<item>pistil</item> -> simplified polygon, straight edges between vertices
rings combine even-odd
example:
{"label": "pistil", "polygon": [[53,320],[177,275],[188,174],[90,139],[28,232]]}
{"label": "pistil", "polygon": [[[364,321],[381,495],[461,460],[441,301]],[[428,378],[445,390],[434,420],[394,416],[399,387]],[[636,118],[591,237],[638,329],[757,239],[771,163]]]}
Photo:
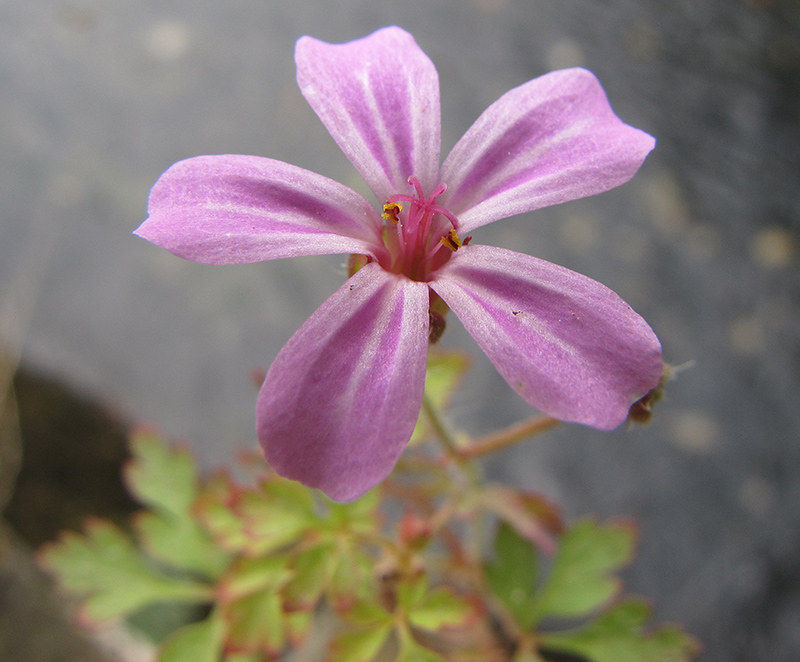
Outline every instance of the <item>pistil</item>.
{"label": "pistil", "polygon": [[441,205],[436,204],[436,199],[446,191],[446,184],[440,184],[429,197],[425,196],[421,183],[416,176],[411,176],[408,181],[414,188],[416,195],[404,194],[396,194],[390,197],[383,206],[382,217],[396,227],[396,246],[389,245],[394,241],[389,239],[391,232],[384,235],[392,258],[391,270],[405,275],[414,280],[424,280],[436,268],[448,260],[447,255],[440,259],[436,257],[442,247],[446,246],[455,252],[462,244],[457,234],[458,220],[451,212]]}

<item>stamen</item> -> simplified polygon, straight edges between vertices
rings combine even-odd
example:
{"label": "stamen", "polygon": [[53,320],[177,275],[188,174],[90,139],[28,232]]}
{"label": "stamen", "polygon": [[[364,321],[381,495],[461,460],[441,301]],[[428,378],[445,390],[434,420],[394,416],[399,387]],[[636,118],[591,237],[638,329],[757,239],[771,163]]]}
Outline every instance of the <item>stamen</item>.
{"label": "stamen", "polygon": [[384,219],[390,221],[396,225],[399,221],[398,216],[399,213],[402,209],[402,205],[395,202],[387,202],[387,203],[383,205],[383,212],[381,215]]}
{"label": "stamen", "polygon": [[[397,273],[402,273],[415,280],[424,280],[432,269],[436,269],[449,259],[446,255],[435,256],[445,246],[454,252],[469,240],[462,242],[457,233],[459,223],[457,218],[443,206],[436,204],[436,199],[448,189],[444,183],[439,184],[427,198],[420,180],[413,175],[407,179],[416,194],[396,193],[388,197],[383,205],[381,216],[390,228],[389,222],[396,227],[384,236],[384,243],[390,248],[391,258],[391,270]],[[437,213],[441,215],[446,221],[436,218]],[[396,239],[388,239],[389,235],[395,235]],[[447,223],[451,226],[448,232]]]}
{"label": "stamen", "polygon": [[448,248],[454,252],[456,252],[463,244],[456,231],[455,228],[451,228],[448,235],[444,235],[441,239],[441,243]]}

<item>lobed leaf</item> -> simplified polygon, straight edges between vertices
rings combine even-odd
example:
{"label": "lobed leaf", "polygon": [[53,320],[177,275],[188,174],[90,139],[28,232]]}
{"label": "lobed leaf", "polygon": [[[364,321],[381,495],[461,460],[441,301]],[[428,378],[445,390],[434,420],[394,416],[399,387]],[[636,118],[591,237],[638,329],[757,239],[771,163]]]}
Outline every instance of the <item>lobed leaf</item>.
{"label": "lobed leaf", "polygon": [[190,454],[184,449],[170,448],[164,440],[150,432],[138,431],[133,434],[130,443],[134,458],[125,467],[125,478],[132,493],[151,509],[138,515],[134,521],[137,532],[147,551],[158,560],[176,567],[192,570],[213,578],[217,577],[230,562],[230,557],[220,549],[196,520],[192,510],[199,488],[196,464]]}
{"label": "lobed leaf", "polygon": [[287,644],[288,635],[280,598],[275,588],[270,588],[250,594],[223,607],[223,615],[226,626],[226,647],[230,652],[250,654],[261,653],[271,657],[279,654]]}
{"label": "lobed leaf", "polygon": [[284,555],[276,555],[274,556],[240,559],[220,583],[218,589],[218,597],[221,602],[230,602],[263,589],[279,590],[290,580],[292,574],[288,567],[288,558]]}
{"label": "lobed leaf", "polygon": [[612,574],[631,560],[635,539],[635,530],[631,525],[618,523],[603,525],[588,519],[577,522],[567,531],[561,540],[548,578],[536,597],[536,621],[546,617],[578,617],[587,615],[613,598],[620,590],[620,582]]}
{"label": "lobed leaf", "polygon": [[140,430],[132,434],[130,442],[133,459],[125,466],[124,475],[129,489],[143,504],[160,511],[164,511],[178,517],[182,517],[188,513],[197,494],[198,488],[197,468],[194,460],[187,450],[171,448],[162,438],[148,431]]}
{"label": "lobed leaf", "polygon": [[371,662],[385,644],[390,634],[392,629],[390,624],[384,624],[371,629],[362,629],[343,633],[335,637],[331,646],[331,652],[327,662]]}
{"label": "lobed leaf", "polygon": [[224,632],[223,622],[213,616],[205,620],[184,626],[174,633],[161,647],[157,658],[158,662],[218,662],[222,652]]}
{"label": "lobed leaf", "polygon": [[166,576],[155,569],[119,528],[108,522],[100,520],[89,520],[85,535],[65,533],[60,541],[45,546],[39,554],[44,566],[58,577],[64,588],[85,597],[80,616],[89,623],[98,623],[124,617],[153,602],[183,601],[200,603],[210,601],[212,592],[207,586],[186,580]]}
{"label": "lobed leaf", "polygon": [[311,490],[296,482],[273,476],[263,482],[259,489],[243,491],[234,508],[241,518],[247,542],[244,549],[245,553],[254,556],[268,553],[295,541],[306,531],[316,526],[319,521],[314,508],[314,499]]}
{"label": "lobed leaf", "polygon": [[690,636],[673,626],[662,626],[650,633],[645,631],[644,627],[650,616],[650,608],[643,600],[629,599],[614,607],[591,623],[570,633],[562,634],[541,634],[544,649],[577,654],[596,662],[687,662],[700,650],[697,642]]}
{"label": "lobed leaf", "polygon": [[223,550],[232,553],[242,552],[248,547],[249,539],[244,530],[244,524],[240,515],[234,510],[244,490],[235,485],[228,474],[219,472],[203,483],[194,506],[194,510],[198,519],[206,530]]}
{"label": "lobed leaf", "polygon": [[491,592],[506,605],[522,629],[531,628],[536,617],[536,601],[533,594],[537,580],[538,564],[538,552],[530,541],[522,536],[507,523],[502,521],[496,532],[494,543],[495,556],[493,561],[485,565],[485,576]]}
{"label": "lobed leaf", "polygon": [[196,571],[212,579],[219,577],[232,560],[230,555],[218,546],[210,535],[194,520],[188,516],[178,517],[150,511],[139,513],[134,521],[135,528],[143,545],[151,556],[174,567]]}
{"label": "lobed leaf", "polygon": [[446,627],[462,626],[476,614],[473,605],[464,599],[457,596],[447,588],[440,587],[431,591],[409,611],[408,620],[414,625],[421,628],[434,631]]}

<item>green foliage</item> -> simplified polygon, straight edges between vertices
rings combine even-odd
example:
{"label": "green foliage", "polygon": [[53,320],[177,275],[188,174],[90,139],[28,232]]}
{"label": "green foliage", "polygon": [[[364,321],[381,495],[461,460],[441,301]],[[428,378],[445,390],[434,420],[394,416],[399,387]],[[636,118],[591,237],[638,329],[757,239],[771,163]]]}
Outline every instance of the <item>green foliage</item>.
{"label": "green foliage", "polygon": [[547,617],[586,617],[612,599],[619,591],[620,583],[613,573],[627,563],[632,557],[635,535],[632,526],[616,523],[601,525],[592,520],[581,520],[569,529],[561,539],[546,578],[540,581],[537,570],[538,552],[532,543],[507,524],[499,526],[495,540],[495,559],[485,567],[487,581],[492,591],[510,610],[520,627],[528,629]]}
{"label": "green foliage", "polygon": [[501,600],[513,615],[517,623],[524,629],[532,626],[536,616],[536,602],[534,596],[534,591],[537,578],[538,552],[531,543],[514,531],[510,525],[503,523],[498,529],[495,539],[495,558],[485,568],[487,582],[494,595]]}
{"label": "green foliage", "polygon": [[618,594],[621,588],[620,580],[612,574],[632,560],[635,538],[635,530],[631,525],[616,523],[601,525],[592,520],[581,520],[569,529],[561,540],[550,572],[546,582],[536,596],[536,620],[548,617],[578,617],[587,615],[607,602]]}
{"label": "green foliage", "polygon": [[649,633],[644,630],[651,613],[650,607],[643,600],[629,599],[615,606],[592,622],[571,633],[542,635],[542,643],[546,648],[579,654],[595,662],[685,662],[698,652],[699,647],[695,640],[674,626],[663,626]]}
{"label": "green foliage", "polygon": [[196,464],[187,451],[169,448],[155,435],[140,431],[132,436],[131,447],[134,458],[126,468],[125,473],[130,492],[151,509],[138,515],[133,523],[143,545],[152,557],[164,563],[191,570],[211,578],[217,577],[230,561],[229,555],[222,550],[196,520],[192,510],[199,488]]}
{"label": "green foliage", "polygon": [[158,662],[218,662],[222,653],[223,639],[225,631],[222,621],[215,617],[200,622],[186,625],[174,633],[162,646],[158,658]]}
{"label": "green foliage", "polygon": [[[203,622],[183,623],[158,646],[157,662],[267,662],[302,644],[321,612],[338,618],[340,624],[328,647],[328,662],[369,662],[378,656],[400,662],[502,659],[512,641],[517,662],[542,662],[542,650],[576,654],[595,662],[687,662],[697,649],[693,640],[674,627],[646,628],[650,610],[636,599],[617,602],[621,587],[616,572],[632,559],[635,533],[631,525],[582,520],[565,529],[559,509],[539,494],[480,482],[477,468],[450,446],[438,456],[425,449],[411,449],[412,480],[393,480],[350,503],[340,504],[259,466],[260,480],[240,486],[225,472],[202,478],[187,450],[172,448],[153,433],[136,432],[131,441],[133,459],[124,471],[129,489],[146,507],[133,518],[133,537],[108,522],[89,520],[83,535],[69,533],[41,551],[42,564],[57,576],[64,588],[81,597],[80,618],[88,625],[127,618],[130,626],[151,626],[163,605],[176,618],[191,613],[186,605],[211,607]],[[462,354],[431,353],[425,391],[434,408],[445,407],[468,362]],[[481,560],[479,535],[487,521],[498,522],[491,559]],[[422,419],[414,434],[419,445],[439,432]],[[561,618],[581,625],[569,630],[545,629]],[[161,618],[162,634],[169,628],[169,619]]]}
{"label": "green foliage", "polygon": [[122,531],[111,523],[99,520],[88,521],[85,537],[72,533],[65,533],[59,542],[45,546],[39,555],[43,565],[59,577],[64,588],[84,597],[81,615],[87,624],[100,623],[126,616],[151,603],[171,601],[202,602],[210,600],[211,594],[208,587],[189,580],[172,577],[160,571],[142,555]]}
{"label": "green foliage", "polygon": [[379,624],[369,628],[365,628],[346,632],[336,637],[331,647],[331,655],[328,662],[369,662],[374,659],[377,654],[385,644],[391,633],[391,624]]}

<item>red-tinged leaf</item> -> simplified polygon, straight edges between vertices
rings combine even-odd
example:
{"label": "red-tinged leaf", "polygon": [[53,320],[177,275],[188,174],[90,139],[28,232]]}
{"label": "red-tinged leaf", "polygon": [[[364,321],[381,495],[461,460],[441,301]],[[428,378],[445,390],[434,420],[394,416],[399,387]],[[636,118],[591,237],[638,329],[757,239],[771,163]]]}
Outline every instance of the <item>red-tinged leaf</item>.
{"label": "red-tinged leaf", "polygon": [[621,586],[619,579],[612,574],[631,561],[637,532],[632,525],[625,523],[614,523],[603,525],[587,519],[578,522],[570,527],[561,540],[547,580],[536,596],[536,609],[537,621],[546,617],[575,617],[586,616],[609,601],[618,594]]}
{"label": "red-tinged leaf", "polygon": [[699,645],[694,639],[674,626],[661,626],[649,632],[644,629],[650,617],[650,608],[643,600],[629,599],[617,605],[591,623],[572,632],[541,635],[543,650],[576,654],[594,662],[687,662],[699,652]]}
{"label": "red-tinged leaf", "polygon": [[277,655],[285,648],[288,637],[286,620],[284,619],[280,597],[274,589],[270,588],[249,595],[225,606],[222,611],[226,626],[226,647],[229,652],[250,654],[259,653],[272,657]]}
{"label": "red-tinged leaf", "polygon": [[243,520],[235,511],[236,506],[241,497],[243,490],[234,485],[230,477],[225,473],[218,473],[205,482],[201,487],[200,493],[194,504],[194,512],[205,529],[222,549],[231,553],[237,553],[242,551],[249,545],[249,538],[245,533]]}
{"label": "red-tinged leaf", "polygon": [[222,653],[224,630],[224,625],[221,620],[213,616],[203,621],[186,625],[177,631],[161,645],[158,656],[158,662],[218,662]]}
{"label": "red-tinged leaf", "polygon": [[311,611],[302,611],[286,612],[284,607],[285,620],[288,637],[290,643],[293,647],[297,647],[303,643],[310,632],[313,621],[313,617]]}
{"label": "red-tinged leaf", "polygon": [[247,541],[245,552],[253,556],[265,554],[297,541],[304,532],[317,525],[319,521],[315,511],[313,494],[309,489],[296,482],[274,477],[263,482],[259,489],[244,491],[236,505],[236,511],[242,520]]}
{"label": "red-tinged leaf", "polygon": [[385,644],[391,632],[391,625],[387,624],[373,628],[347,632],[339,635],[333,640],[330,654],[326,662],[371,662]]}
{"label": "red-tinged leaf", "polygon": [[163,575],[155,569],[119,528],[108,522],[100,520],[91,520],[87,523],[85,535],[70,533],[64,534],[60,541],[47,545],[41,550],[39,558],[44,567],[57,576],[64,588],[83,597],[83,604],[79,614],[87,625],[115,620],[133,613],[152,602],[205,602],[211,600],[211,592],[208,586]]}
{"label": "red-tinged leaf", "polygon": [[288,558],[284,554],[266,557],[248,558],[242,558],[233,566],[219,584],[217,595],[220,602],[231,602],[258,591],[266,589],[276,591],[282,588],[290,579],[292,574],[288,567]]}
{"label": "red-tinged leaf", "polygon": [[369,596],[374,590],[372,575],[373,568],[372,561],[364,552],[347,540],[341,539],[337,541],[334,565],[328,589],[328,596],[332,604],[337,611],[347,610],[353,606],[357,601],[362,600]]}

